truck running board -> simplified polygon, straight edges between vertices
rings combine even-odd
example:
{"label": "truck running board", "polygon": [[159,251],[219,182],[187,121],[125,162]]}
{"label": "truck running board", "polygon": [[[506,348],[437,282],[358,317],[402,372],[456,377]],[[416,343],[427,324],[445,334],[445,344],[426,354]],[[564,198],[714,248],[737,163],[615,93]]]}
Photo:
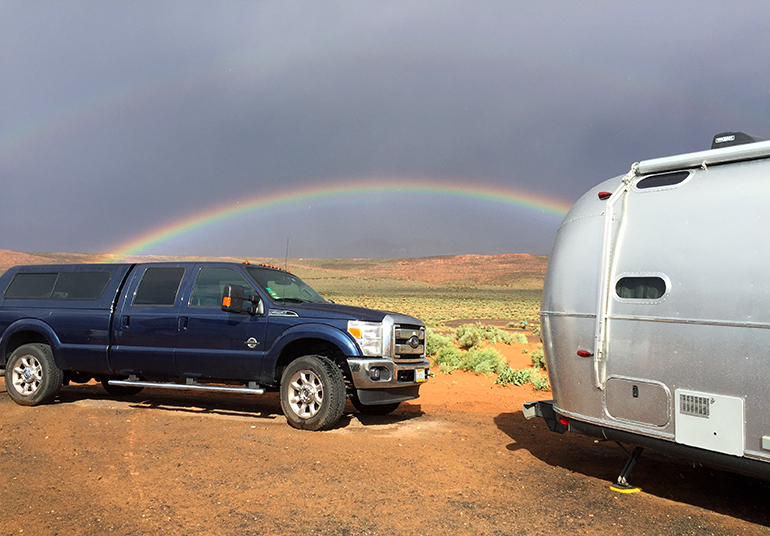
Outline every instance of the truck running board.
{"label": "truck running board", "polygon": [[140,380],[134,376],[130,376],[128,380],[108,380],[110,385],[133,387],[147,387],[182,390],[189,390],[225,392],[247,394],[264,394],[265,390],[257,385],[256,382],[249,382],[248,386],[228,386],[220,385],[202,384],[191,378],[186,378],[186,383],[160,382],[146,381]]}

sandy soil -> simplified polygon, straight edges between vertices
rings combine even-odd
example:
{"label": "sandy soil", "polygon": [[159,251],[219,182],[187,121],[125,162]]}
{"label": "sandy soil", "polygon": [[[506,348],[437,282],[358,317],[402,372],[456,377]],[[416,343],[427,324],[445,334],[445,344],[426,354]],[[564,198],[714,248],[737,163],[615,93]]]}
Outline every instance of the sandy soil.
{"label": "sandy soil", "polygon": [[[490,378],[457,372],[434,377],[422,387],[422,396],[386,417],[359,417],[350,405],[335,430],[317,433],[298,431],[288,427],[275,394],[257,397],[192,394],[148,389],[136,396],[120,400],[107,395],[98,385],[75,385],[64,388],[55,403],[33,408],[17,406],[0,387],[0,535],[22,534],[45,535],[258,534],[377,535],[428,534],[541,535],[567,533],[594,534],[768,534],[770,486],[763,481],[716,471],[646,451],[631,480],[644,491],[626,496],[608,489],[625,461],[623,452],[615,445],[572,434],[559,435],[548,431],[542,421],[525,421],[520,410],[522,401],[548,397],[548,393],[533,393],[529,387],[497,387]],[[510,360],[522,359],[512,350]]]}

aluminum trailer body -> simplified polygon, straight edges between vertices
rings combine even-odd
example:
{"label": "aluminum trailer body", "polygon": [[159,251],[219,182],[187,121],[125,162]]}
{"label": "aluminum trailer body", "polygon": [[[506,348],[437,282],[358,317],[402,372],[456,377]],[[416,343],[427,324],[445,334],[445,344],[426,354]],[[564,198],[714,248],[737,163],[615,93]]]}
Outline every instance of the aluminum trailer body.
{"label": "aluminum trailer body", "polygon": [[578,200],[558,228],[547,270],[541,312],[541,330],[554,401],[524,404],[527,416],[546,416],[552,431],[570,430],[679,454],[756,476],[770,477],[770,183],[770,142],[759,142],[634,163],[630,172],[601,183]]}

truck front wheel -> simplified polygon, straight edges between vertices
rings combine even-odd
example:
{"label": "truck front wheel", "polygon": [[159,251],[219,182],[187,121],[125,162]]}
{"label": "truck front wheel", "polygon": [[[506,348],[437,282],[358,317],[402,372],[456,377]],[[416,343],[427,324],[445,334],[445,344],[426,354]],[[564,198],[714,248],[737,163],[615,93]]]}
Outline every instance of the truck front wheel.
{"label": "truck front wheel", "polygon": [[41,404],[53,399],[60,389],[63,382],[63,373],[56,365],[49,345],[35,343],[22,345],[12,353],[6,364],[5,382],[8,394],[19,405],[33,406]]}
{"label": "truck front wheel", "polygon": [[303,356],[293,361],[284,369],[281,380],[280,397],[283,412],[291,426],[296,428],[315,431],[328,429],[336,423],[343,413],[346,397],[344,380],[342,372],[333,362],[323,356]]}

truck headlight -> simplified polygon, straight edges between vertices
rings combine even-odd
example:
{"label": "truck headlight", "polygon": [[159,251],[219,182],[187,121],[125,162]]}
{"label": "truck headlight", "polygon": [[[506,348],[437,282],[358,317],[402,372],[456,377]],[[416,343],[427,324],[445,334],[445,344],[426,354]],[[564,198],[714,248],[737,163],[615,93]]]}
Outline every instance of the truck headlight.
{"label": "truck headlight", "polygon": [[356,341],[365,355],[372,357],[380,357],[389,355],[390,349],[390,341],[389,332],[386,328],[387,324],[384,322],[364,322],[360,320],[348,320],[348,331]]}

